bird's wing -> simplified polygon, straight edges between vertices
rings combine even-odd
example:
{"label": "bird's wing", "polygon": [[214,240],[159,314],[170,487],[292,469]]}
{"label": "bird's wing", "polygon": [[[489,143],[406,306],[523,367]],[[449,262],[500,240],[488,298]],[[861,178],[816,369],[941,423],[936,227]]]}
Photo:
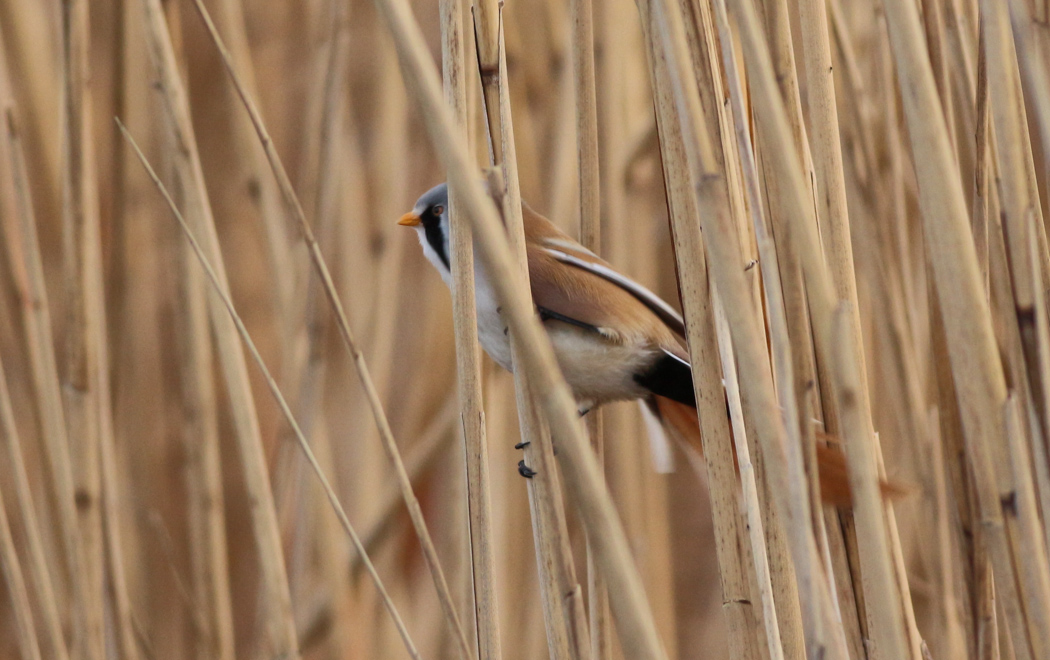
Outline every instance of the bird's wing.
{"label": "bird's wing", "polygon": [[[678,312],[654,293],[642,285],[616,271],[612,266],[568,236],[547,219],[523,205],[523,217],[525,225],[527,243],[544,252],[558,262],[597,277],[627,293],[650,310],[674,333],[683,338],[685,337],[684,321]],[[534,267],[530,260],[530,268]]]}
{"label": "bird's wing", "polygon": [[532,296],[543,320],[555,320],[597,332],[609,339],[623,344],[644,344],[661,347],[668,351],[684,354],[677,339],[667,324],[646,305],[624,288],[587,270],[565,265],[541,246],[530,243],[527,247]]}
{"label": "bird's wing", "polygon": [[630,279],[614,270],[609,266],[596,260],[588,260],[582,257],[574,255],[567,251],[553,247],[544,247],[546,252],[562,263],[581,269],[598,276],[622,288],[640,301],[661,319],[674,332],[680,336],[685,337],[684,319],[672,307],[644,286]]}

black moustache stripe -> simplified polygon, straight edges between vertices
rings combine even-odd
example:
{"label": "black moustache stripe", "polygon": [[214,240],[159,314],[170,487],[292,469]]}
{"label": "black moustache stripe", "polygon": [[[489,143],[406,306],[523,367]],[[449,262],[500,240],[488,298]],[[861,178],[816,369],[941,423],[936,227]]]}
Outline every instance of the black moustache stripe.
{"label": "black moustache stripe", "polygon": [[441,260],[447,269],[451,270],[450,263],[445,247],[444,237],[440,225],[440,218],[427,218],[428,222],[424,222],[425,237],[427,241]]}

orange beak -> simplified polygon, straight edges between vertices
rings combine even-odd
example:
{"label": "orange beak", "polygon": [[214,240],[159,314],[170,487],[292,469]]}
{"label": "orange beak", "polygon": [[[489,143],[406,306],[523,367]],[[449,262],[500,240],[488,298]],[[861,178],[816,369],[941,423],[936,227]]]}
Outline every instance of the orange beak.
{"label": "orange beak", "polygon": [[399,225],[413,227],[418,226],[421,222],[420,216],[412,212],[410,212],[403,215],[398,222]]}

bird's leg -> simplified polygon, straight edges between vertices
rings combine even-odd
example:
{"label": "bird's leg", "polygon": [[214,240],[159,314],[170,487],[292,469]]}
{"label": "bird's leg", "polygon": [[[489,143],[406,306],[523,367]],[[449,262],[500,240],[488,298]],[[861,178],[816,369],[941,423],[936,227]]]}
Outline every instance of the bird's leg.
{"label": "bird's leg", "polygon": [[518,463],[518,471],[521,476],[530,479],[534,477],[538,473],[525,464],[525,460],[520,460]]}

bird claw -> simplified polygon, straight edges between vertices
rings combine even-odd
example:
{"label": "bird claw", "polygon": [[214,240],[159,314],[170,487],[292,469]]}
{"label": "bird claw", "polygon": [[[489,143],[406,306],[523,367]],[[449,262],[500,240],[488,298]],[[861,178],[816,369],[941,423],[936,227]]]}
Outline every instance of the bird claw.
{"label": "bird claw", "polygon": [[522,441],[514,445],[514,449],[519,450],[521,450],[531,444],[531,442],[526,440],[527,441]]}
{"label": "bird claw", "polygon": [[534,477],[538,473],[525,464],[524,460],[518,461],[518,471],[521,476],[525,478],[530,479]]}

